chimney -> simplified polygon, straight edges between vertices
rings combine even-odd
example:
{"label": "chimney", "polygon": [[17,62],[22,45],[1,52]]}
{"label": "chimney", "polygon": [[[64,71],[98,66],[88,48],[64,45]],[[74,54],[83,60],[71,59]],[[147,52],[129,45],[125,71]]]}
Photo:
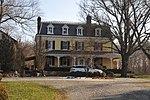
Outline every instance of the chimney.
{"label": "chimney", "polygon": [[37,20],[37,34],[39,34],[39,32],[41,25],[41,17],[38,17]]}
{"label": "chimney", "polygon": [[87,21],[86,24],[91,24],[91,16],[89,15],[87,15],[86,20]]}

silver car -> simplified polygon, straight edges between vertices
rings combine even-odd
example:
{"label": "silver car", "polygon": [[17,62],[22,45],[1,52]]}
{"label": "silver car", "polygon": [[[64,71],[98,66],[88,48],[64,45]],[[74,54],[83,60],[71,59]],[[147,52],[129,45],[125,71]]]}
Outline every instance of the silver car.
{"label": "silver car", "polygon": [[99,72],[101,75],[103,72],[103,71],[99,69],[96,69],[84,66],[85,65],[77,65],[73,66],[70,70],[70,72],[92,72],[90,73]]}

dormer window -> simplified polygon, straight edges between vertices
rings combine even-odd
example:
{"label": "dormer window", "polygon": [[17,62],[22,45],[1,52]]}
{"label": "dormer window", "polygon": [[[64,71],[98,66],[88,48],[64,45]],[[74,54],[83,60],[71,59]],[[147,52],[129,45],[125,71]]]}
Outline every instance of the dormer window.
{"label": "dormer window", "polygon": [[47,34],[54,34],[54,26],[51,24],[50,23],[47,27]]}
{"label": "dormer window", "polygon": [[77,27],[77,35],[83,36],[83,27],[79,27],[81,26]]}
{"label": "dormer window", "polygon": [[96,28],[95,31],[95,36],[101,36],[101,28]]}
{"label": "dormer window", "polygon": [[68,31],[69,27],[66,25],[65,24],[62,28],[62,35],[68,35]]}

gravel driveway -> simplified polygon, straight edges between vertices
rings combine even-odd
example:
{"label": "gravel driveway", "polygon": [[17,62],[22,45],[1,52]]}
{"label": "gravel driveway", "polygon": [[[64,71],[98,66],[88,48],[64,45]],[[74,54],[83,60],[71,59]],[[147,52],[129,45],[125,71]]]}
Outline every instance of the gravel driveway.
{"label": "gravel driveway", "polygon": [[64,90],[67,96],[68,96],[69,100],[150,100],[150,80],[142,79],[123,78],[107,79],[96,79],[86,78],[68,79],[60,77],[42,77],[40,78],[14,78],[8,79],[6,78],[2,80],[5,81],[11,80],[18,81],[33,81],[42,82],[42,83],[47,85],[51,85],[58,89]]}

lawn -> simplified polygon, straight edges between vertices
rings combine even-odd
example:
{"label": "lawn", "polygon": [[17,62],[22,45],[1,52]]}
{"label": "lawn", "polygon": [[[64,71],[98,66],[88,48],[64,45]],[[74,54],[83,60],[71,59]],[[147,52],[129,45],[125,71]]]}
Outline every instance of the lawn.
{"label": "lawn", "polygon": [[[132,78],[137,78],[150,79],[150,75],[138,74],[127,74],[127,77]],[[115,74],[115,77],[120,77],[120,74]]]}
{"label": "lawn", "polygon": [[63,100],[66,98],[63,93],[64,92],[59,92],[61,91],[57,90],[50,86],[43,85],[38,83],[30,82],[4,82],[0,83],[0,85],[3,85],[5,87],[8,94],[9,100],[57,100],[55,99],[59,100],[62,100],[63,97]]}
{"label": "lawn", "polygon": [[134,78],[139,78],[150,79],[150,75],[137,74],[132,74],[130,75]]}

